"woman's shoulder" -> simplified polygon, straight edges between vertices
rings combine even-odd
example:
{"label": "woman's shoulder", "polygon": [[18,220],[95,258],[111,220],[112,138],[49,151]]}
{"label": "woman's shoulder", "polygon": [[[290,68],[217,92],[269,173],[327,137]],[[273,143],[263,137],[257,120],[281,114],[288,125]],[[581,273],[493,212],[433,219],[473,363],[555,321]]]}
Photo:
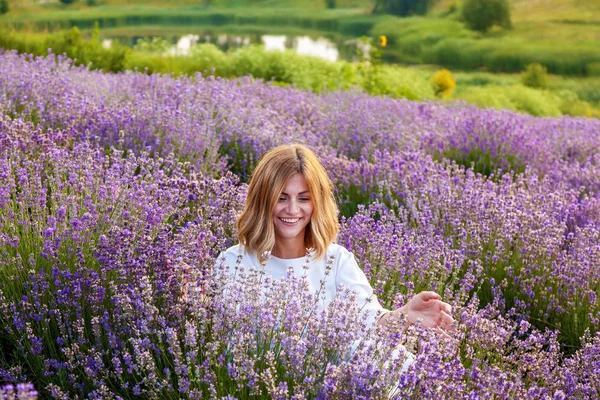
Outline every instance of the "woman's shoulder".
{"label": "woman's shoulder", "polygon": [[217,262],[223,262],[227,264],[231,264],[235,262],[239,256],[243,257],[248,255],[244,250],[243,246],[237,244],[230,247],[220,253],[218,257]]}
{"label": "woman's shoulder", "polygon": [[230,247],[220,253],[220,256],[234,256],[236,257],[241,254],[245,254],[244,253],[243,247],[239,244]]}
{"label": "woman's shoulder", "polygon": [[336,243],[331,243],[333,244],[330,244],[327,250],[328,257],[334,256],[336,259],[349,257],[353,256],[353,254],[343,246]]}

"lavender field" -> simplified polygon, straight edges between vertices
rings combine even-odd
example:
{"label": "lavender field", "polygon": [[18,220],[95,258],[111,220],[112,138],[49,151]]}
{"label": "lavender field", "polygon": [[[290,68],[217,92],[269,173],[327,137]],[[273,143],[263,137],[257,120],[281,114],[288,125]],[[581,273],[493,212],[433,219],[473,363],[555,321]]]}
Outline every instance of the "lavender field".
{"label": "lavender field", "polygon": [[[62,57],[35,58],[6,52],[0,54],[0,379],[0,398],[36,398],[30,382],[42,399],[176,399],[181,398],[266,399],[479,398],[586,399],[600,395],[600,119],[538,118],[514,113],[484,110],[458,103],[419,103],[338,91],[321,95],[247,79],[180,78],[136,73],[107,74],[87,70]],[[389,326],[367,331],[350,293],[341,293],[328,310],[317,312],[318,294],[307,292],[305,282],[292,276],[276,282],[245,270],[235,283],[213,266],[220,251],[235,243],[234,221],[244,202],[247,178],[261,154],[277,144],[294,142],[308,144],[321,158],[337,188],[342,222],[338,242],[353,252],[385,307],[398,307],[420,290],[435,290],[453,305],[458,328],[450,342],[415,325],[404,331]],[[389,360],[392,349],[402,343],[417,359],[407,370]]]}

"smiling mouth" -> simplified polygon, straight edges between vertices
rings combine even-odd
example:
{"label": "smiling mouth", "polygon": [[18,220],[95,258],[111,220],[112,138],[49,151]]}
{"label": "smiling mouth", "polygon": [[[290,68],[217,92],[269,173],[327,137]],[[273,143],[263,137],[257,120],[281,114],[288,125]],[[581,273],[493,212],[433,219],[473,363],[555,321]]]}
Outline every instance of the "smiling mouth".
{"label": "smiling mouth", "polygon": [[293,224],[297,223],[300,219],[301,218],[280,218],[283,222],[289,224]]}

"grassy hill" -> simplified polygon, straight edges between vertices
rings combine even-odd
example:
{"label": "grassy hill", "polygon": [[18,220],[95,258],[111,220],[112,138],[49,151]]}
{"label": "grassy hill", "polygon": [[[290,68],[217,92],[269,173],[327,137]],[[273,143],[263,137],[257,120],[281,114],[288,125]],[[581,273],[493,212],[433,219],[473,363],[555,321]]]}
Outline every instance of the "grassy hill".
{"label": "grassy hill", "polygon": [[188,28],[191,32],[208,26],[235,27],[237,33],[241,33],[245,28],[273,33],[303,32],[315,35],[327,33],[349,37],[367,35],[375,38],[382,34],[388,36],[388,46],[383,53],[384,61],[414,64],[435,64],[458,70],[485,70],[493,72],[520,72],[531,62],[541,62],[554,74],[600,76],[600,52],[597,45],[600,41],[600,0],[520,0],[511,2],[513,30],[494,29],[485,34],[469,31],[460,20],[461,2],[456,0],[440,0],[427,16],[403,18],[369,14],[374,2],[361,0],[337,0],[335,10],[327,10],[325,0],[176,0],[172,1],[142,0],[96,0],[98,6],[89,7],[85,0],[66,6],[56,0],[48,2],[9,0],[11,11],[0,19],[0,24],[16,24],[21,27],[52,29],[74,26],[89,29],[97,19],[102,29],[120,29],[144,26],[147,31],[155,32],[159,29]]}
{"label": "grassy hill", "polygon": [[[594,22],[598,23],[600,18],[600,0],[511,0],[511,14],[514,22],[518,23],[528,21],[557,21],[566,20],[586,22]],[[439,14],[444,12],[453,5],[460,6],[461,1],[453,0],[439,0],[432,9],[431,14]]]}
{"label": "grassy hill", "polygon": [[[514,28],[510,31],[496,31],[488,34],[493,37],[512,37],[531,42],[548,43],[557,42],[562,43],[566,42],[578,44],[600,40],[600,0],[512,0],[511,5],[511,16]],[[461,2],[454,0],[440,0],[430,13],[430,17],[444,17],[452,7],[460,7]]]}

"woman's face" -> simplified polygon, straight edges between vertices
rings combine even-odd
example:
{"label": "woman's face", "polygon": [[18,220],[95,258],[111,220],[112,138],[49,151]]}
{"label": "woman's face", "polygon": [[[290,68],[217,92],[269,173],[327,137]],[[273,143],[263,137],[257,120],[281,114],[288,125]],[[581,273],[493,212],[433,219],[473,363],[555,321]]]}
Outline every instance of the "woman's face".
{"label": "woman's face", "polygon": [[302,174],[297,173],[287,181],[277,202],[273,212],[275,232],[276,239],[283,239],[304,238],[305,229],[311,219],[313,208],[313,202],[306,182]]}

